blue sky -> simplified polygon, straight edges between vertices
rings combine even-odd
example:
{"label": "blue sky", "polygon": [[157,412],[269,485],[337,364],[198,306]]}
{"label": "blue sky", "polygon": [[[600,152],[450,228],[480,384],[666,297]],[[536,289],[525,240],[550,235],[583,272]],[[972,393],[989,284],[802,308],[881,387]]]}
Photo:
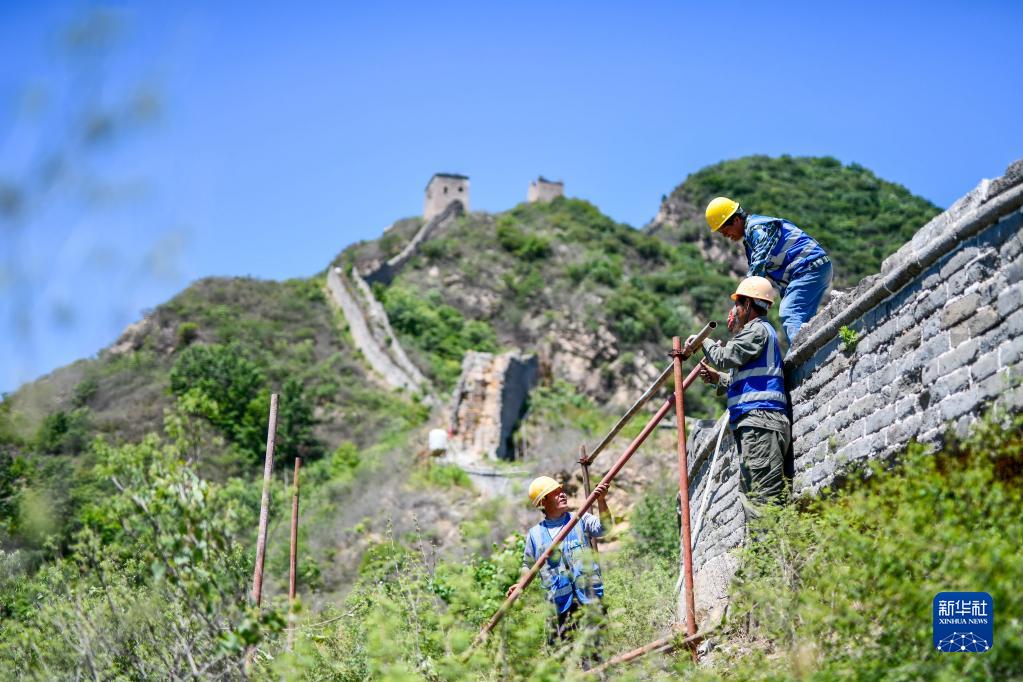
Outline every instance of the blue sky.
{"label": "blue sky", "polygon": [[[525,199],[527,182],[538,174],[565,179],[567,194],[588,199],[616,219],[641,227],[655,214],[660,197],[704,164],[753,153],[833,156],[857,162],[943,206],[1023,155],[1023,53],[1017,45],[1023,2],[788,3],[520,2],[512,3],[325,3],[273,7],[250,3],[137,3],[112,5],[123,31],[102,65],[102,97],[111,101],[140,82],[159,92],[162,109],[154,123],[84,157],[88,169],[117,189],[110,202],[82,202],[75,191],[60,190],[41,197],[18,227],[3,229],[1,391],[109,345],[125,325],[201,276],[224,274],[279,278],[313,275],[349,242],[375,237],[394,220],[421,212],[423,186],[435,170],[470,174],[473,209],[499,212]],[[58,148],[78,95],[56,48],[56,33],[95,3],[0,2],[0,179],[20,181],[46,148]]]}

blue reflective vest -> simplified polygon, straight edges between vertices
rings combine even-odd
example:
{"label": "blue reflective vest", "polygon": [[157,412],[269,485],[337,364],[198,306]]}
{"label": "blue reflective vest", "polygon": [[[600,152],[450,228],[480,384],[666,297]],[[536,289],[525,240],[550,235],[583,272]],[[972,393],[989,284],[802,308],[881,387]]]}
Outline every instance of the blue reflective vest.
{"label": "blue reflective vest", "polygon": [[[776,222],[780,223],[780,234],[777,242],[771,250],[765,273],[766,277],[773,280],[783,291],[790,281],[801,274],[804,268],[814,262],[826,257],[826,253],[816,241],[792,223],[786,220],[767,216],[751,215],[746,220],[746,229]],[[743,242],[748,262],[752,262],[752,250],[745,238]]]}
{"label": "blue reflective vest", "polygon": [[[564,613],[570,609],[574,598],[582,605],[603,597],[603,588],[599,566],[594,561],[585,562],[579,554],[584,554],[591,549],[581,519],[547,560],[540,570],[541,581],[548,594],[548,600],[552,602],[559,613]],[[541,523],[529,529],[527,541],[527,549],[530,542],[536,552],[535,557],[539,556],[551,543],[563,525],[549,527]],[[592,568],[584,570],[584,563],[590,563]],[[574,513],[568,512],[569,518],[574,517]]]}
{"label": "blue reflective vest", "polygon": [[762,318],[758,318],[753,324],[763,324],[768,333],[768,341],[763,352],[751,361],[733,371],[727,393],[727,405],[729,413],[729,420],[733,424],[754,409],[786,412],[788,403],[785,392],[783,362],[776,332],[772,325]]}

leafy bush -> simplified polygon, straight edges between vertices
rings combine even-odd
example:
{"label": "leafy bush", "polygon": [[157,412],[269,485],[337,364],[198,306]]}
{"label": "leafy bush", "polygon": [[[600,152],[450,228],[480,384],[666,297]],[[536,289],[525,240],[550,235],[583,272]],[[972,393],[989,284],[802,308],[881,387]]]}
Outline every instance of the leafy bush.
{"label": "leafy bush", "polygon": [[472,482],[468,474],[460,467],[456,465],[433,462],[428,462],[425,466],[416,470],[414,478],[417,483],[443,488],[450,488],[457,487],[469,489],[473,488]]}
{"label": "leafy bush", "polygon": [[198,334],[199,326],[194,322],[182,322],[177,329],[177,337],[180,346],[186,346],[188,345],[198,338]]}
{"label": "leafy bush", "polygon": [[843,345],[844,350],[851,353],[855,348],[859,340],[859,335],[856,330],[847,326],[842,326],[839,330],[839,336]]}
{"label": "leafy bush", "polygon": [[392,326],[401,337],[403,342],[416,349],[429,360],[429,373],[444,389],[452,387],[460,373],[462,357],[467,350],[493,352],[497,350],[496,336],[490,326],[481,321],[467,321],[459,310],[442,302],[439,296],[433,295],[429,300],[421,298],[410,290],[398,285],[381,290],[382,301]]}
{"label": "leafy bush", "polygon": [[[1007,615],[1023,613],[1023,600],[1017,587],[1023,565],[1017,542],[1023,532],[1023,419],[1020,415],[1001,426],[996,418],[986,419],[965,442],[954,442],[933,456],[920,446],[911,446],[899,465],[890,471],[883,462],[871,464],[868,476],[831,497],[807,502],[801,511],[797,506],[769,508],[752,529],[759,540],[745,551],[733,604],[735,625],[751,616],[756,625],[755,637],[768,639],[781,656],[759,649],[729,662],[729,674],[738,679],[774,679],[808,677],[827,679],[1015,679],[1023,673],[1023,622]],[[942,654],[931,649],[931,601],[939,591],[987,591],[993,596],[998,612],[1008,616],[998,621],[993,649],[980,656]]]}
{"label": "leafy bush", "polygon": [[525,232],[520,229],[511,215],[505,214],[498,219],[496,229],[497,238],[500,246],[525,261],[536,261],[547,257],[551,251],[550,240],[545,237]]}
{"label": "leafy bush", "polygon": [[679,533],[677,518],[677,489],[664,486],[660,486],[644,493],[630,515],[630,525],[639,554],[655,556],[668,561],[677,560],[680,548]]}
{"label": "leafy bush", "polygon": [[194,410],[223,431],[232,441],[248,452],[258,454],[265,443],[265,427],[269,404],[265,378],[255,364],[247,359],[237,345],[191,345],[180,353],[169,374],[171,391],[178,396],[191,395]]}
{"label": "leafy bush", "polygon": [[68,679],[85,676],[104,679],[242,678],[245,647],[258,644],[280,632],[284,624],[280,612],[266,604],[261,614],[246,606],[250,565],[240,537],[247,534],[254,517],[253,496],[203,481],[182,461],[174,443],[161,443],[154,435],[140,444],[117,447],[97,443],[98,472],[114,485],[107,495],[95,495],[83,516],[85,522],[67,553],[29,580],[0,581],[0,604],[26,604],[27,608],[9,609],[0,627],[0,678]]}
{"label": "leafy bush", "polygon": [[36,449],[42,453],[55,454],[61,453],[72,454],[82,451],[86,446],[86,442],[91,432],[90,412],[88,408],[80,407],[67,411],[59,410],[45,417],[39,429],[36,439]]}
{"label": "leafy bush", "polygon": [[[181,352],[170,373],[170,389],[184,401],[179,404],[185,411],[204,417],[217,427],[235,444],[256,459],[264,452],[269,411],[269,392],[263,372],[252,362],[246,359],[240,347],[233,345],[210,344],[190,346]],[[285,382],[279,401],[277,440],[278,457],[283,461],[293,460],[297,456],[310,458],[322,455],[323,447],[313,434],[313,407],[301,382],[292,377]]]}

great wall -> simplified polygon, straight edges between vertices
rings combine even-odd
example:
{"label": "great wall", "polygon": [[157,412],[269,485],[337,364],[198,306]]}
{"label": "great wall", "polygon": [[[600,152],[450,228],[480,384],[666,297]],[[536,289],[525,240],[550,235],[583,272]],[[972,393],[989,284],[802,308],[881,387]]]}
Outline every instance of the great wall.
{"label": "great wall", "polygon": [[[986,180],[920,229],[911,240],[884,261],[880,273],[867,277],[850,291],[838,292],[805,328],[785,359],[787,386],[791,398],[793,446],[786,465],[794,496],[815,495],[828,486],[840,485],[846,475],[866,461],[891,457],[914,441],[937,447],[950,428],[961,435],[992,405],[1016,412],[1023,407],[1023,166],[1021,159],[995,180]],[[746,515],[741,501],[737,455],[731,434],[721,421],[691,422],[689,436],[690,517],[694,520],[694,590],[701,627],[719,621],[727,609],[728,588],[738,564],[734,551],[746,537]],[[535,377],[535,359],[470,353],[451,408],[451,460],[470,473],[483,490],[500,495],[512,491],[523,472],[489,467],[488,460],[505,458],[504,440],[513,427]],[[328,288],[346,316],[356,344],[389,386],[431,393],[429,384],[401,349],[366,281],[389,282],[428,237],[463,210],[458,199],[443,207],[429,204],[433,215],[400,254],[363,276],[352,270],[362,304],[338,268],[328,273]],[[537,192],[534,183],[529,200],[547,200],[551,196]],[[506,382],[517,388],[505,397]],[[522,371],[506,373],[510,364]]]}
{"label": "great wall", "polygon": [[[793,495],[816,495],[825,487],[841,484],[843,476],[864,462],[894,456],[914,440],[937,447],[949,427],[962,435],[991,405],[1018,412],[1023,405],[1023,162],[1014,162],[1000,178],[985,181],[919,230],[910,241],[884,261],[880,273],[864,278],[856,288],[834,298],[803,330],[785,358],[787,385],[791,397],[793,446],[790,467]],[[744,540],[746,519],[740,500],[737,456],[731,436],[726,432],[713,477],[711,467],[716,441],[711,424],[701,422],[690,433],[690,514],[695,519],[708,484],[711,488],[706,520],[693,549],[695,593],[701,627],[723,616],[728,588],[738,562],[731,551]],[[843,344],[841,328],[855,331],[856,341]]]}

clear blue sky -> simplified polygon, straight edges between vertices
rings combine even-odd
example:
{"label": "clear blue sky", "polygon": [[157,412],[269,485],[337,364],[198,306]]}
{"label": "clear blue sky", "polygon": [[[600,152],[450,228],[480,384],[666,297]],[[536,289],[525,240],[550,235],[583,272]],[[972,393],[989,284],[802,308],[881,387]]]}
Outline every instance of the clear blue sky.
{"label": "clear blue sky", "polygon": [[[115,6],[125,31],[101,71],[110,94],[141,79],[159,89],[164,106],[156,124],[89,158],[90,168],[119,186],[119,200],[97,207],[60,193],[42,198],[19,230],[17,244],[4,232],[0,391],[97,351],[112,341],[123,326],[202,275],[247,275],[270,278],[312,275],[350,242],[376,236],[396,218],[420,213],[424,184],[435,170],[469,174],[473,208],[499,212],[524,199],[528,181],[538,174],[565,179],[567,194],[588,199],[617,219],[639,227],[655,215],[660,197],[704,164],[752,153],[834,156],[861,164],[943,206],[1023,155],[1023,52],[1019,48],[1021,2],[771,3],[707,2],[330,3],[261,7],[264,3],[134,3]],[[0,177],[19,180],[40,147],[53,146],[66,122],[51,112],[33,120],[24,113],[25,92],[62,93],[73,101],[55,46],[55,32],[95,3],[0,2]],[[28,292],[27,325],[14,326],[16,292]]]}

